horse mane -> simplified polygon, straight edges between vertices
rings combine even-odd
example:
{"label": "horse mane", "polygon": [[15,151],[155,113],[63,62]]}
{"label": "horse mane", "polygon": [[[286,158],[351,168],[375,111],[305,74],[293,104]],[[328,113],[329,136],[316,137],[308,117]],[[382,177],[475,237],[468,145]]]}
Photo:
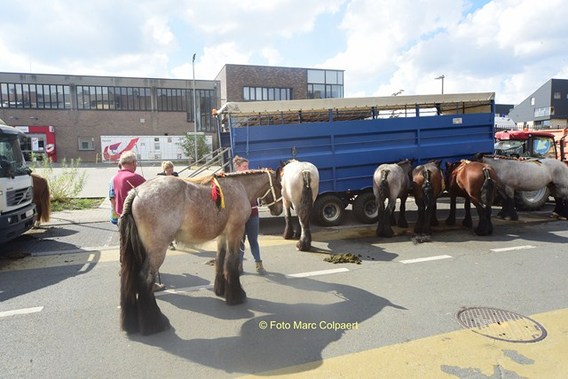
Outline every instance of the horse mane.
{"label": "horse mane", "polygon": [[197,177],[181,178],[186,181],[197,184],[209,184],[213,178],[219,178],[240,176],[251,175],[255,175],[261,173],[271,173],[274,171],[269,168],[264,168],[260,169],[252,169],[243,171],[229,172],[230,173],[222,172],[211,174],[205,175]]}
{"label": "horse mane", "polygon": [[503,160],[522,161],[529,161],[537,163],[542,163],[540,159],[532,157],[516,157],[501,155],[495,154],[491,154],[493,155],[483,155],[480,157],[485,158],[483,157],[496,160]]}

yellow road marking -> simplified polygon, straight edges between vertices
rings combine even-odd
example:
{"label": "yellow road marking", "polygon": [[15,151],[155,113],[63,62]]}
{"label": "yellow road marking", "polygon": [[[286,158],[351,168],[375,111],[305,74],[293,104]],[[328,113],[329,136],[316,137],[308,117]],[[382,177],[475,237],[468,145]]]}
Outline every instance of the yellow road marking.
{"label": "yellow road marking", "polygon": [[[310,377],[315,378],[344,377],[367,377],[371,375],[383,378],[449,378],[474,376],[483,377],[499,377],[506,373],[510,376],[536,378],[564,378],[568,372],[568,325],[565,321],[568,317],[568,309],[560,309],[530,317],[542,324],[548,330],[548,335],[544,340],[534,343],[515,343],[500,341],[482,336],[466,329],[402,343],[369,350],[258,374],[258,376],[278,375],[284,378]],[[365,322],[361,322],[358,328],[365,329]]]}

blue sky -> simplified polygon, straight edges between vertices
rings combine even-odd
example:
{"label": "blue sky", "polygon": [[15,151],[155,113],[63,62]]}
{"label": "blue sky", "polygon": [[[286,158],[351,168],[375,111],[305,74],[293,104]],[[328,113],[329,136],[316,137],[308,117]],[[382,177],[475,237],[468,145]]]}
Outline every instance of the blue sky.
{"label": "blue sky", "polygon": [[568,79],[568,7],[560,0],[324,0],[92,0],[87,2],[74,0],[30,0],[25,1],[2,1],[2,23],[0,27],[0,72],[20,72],[172,78],[192,79],[192,54],[197,53],[195,65],[196,79],[213,79],[224,64],[244,64],[297,67],[313,67],[345,70],[345,97],[386,96],[403,89],[403,95],[440,93],[442,81],[433,79],[443,74],[445,93],[495,91],[497,102],[518,104],[550,78]]}

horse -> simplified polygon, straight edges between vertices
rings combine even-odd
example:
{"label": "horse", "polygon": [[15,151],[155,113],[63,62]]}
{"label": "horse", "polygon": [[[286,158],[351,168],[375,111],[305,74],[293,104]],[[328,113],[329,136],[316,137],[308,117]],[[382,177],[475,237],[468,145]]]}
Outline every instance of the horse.
{"label": "horse", "polygon": [[37,174],[32,173],[33,196],[32,201],[36,206],[37,218],[35,223],[35,227],[39,227],[42,222],[48,222],[50,219],[51,211],[50,194],[49,185],[47,179]]}
{"label": "horse", "polygon": [[[408,224],[405,213],[405,207],[410,187],[410,173],[412,169],[412,161],[407,159],[396,163],[392,164],[382,164],[378,166],[373,175],[373,191],[378,209],[378,220],[376,234],[379,237],[392,237],[394,233],[391,225],[397,225],[403,228],[407,228]],[[394,213],[397,198],[401,200],[399,211],[398,224],[396,224]],[[389,200],[386,209],[385,207],[385,201]]]}
{"label": "horse", "polygon": [[293,239],[298,237],[292,222],[291,209],[292,207],[298,216],[299,223],[301,231],[296,247],[300,251],[309,251],[311,248],[312,237],[310,227],[310,220],[314,203],[318,194],[319,188],[319,172],[316,166],[309,162],[304,162],[293,159],[286,162],[279,170],[282,189],[282,202],[285,218],[285,228],[283,234],[284,239]]}
{"label": "horse", "polygon": [[446,184],[450,197],[450,212],[446,221],[446,225],[454,225],[456,216],[456,197],[460,196],[465,198],[464,208],[465,210],[465,217],[462,224],[467,227],[472,227],[471,206],[471,202],[476,207],[479,219],[478,224],[474,231],[477,235],[484,236],[492,234],[493,230],[491,219],[492,206],[496,195],[496,185],[497,175],[491,166],[484,163],[465,160],[451,163],[446,162]]}
{"label": "horse", "polygon": [[437,160],[416,167],[412,172],[412,186],[416,204],[418,208],[418,216],[414,231],[414,238],[416,242],[424,242],[430,240],[431,230],[431,226],[437,226],[439,223],[436,215],[437,207],[436,201],[445,189],[444,177],[440,168],[441,161]]}
{"label": "horse", "polygon": [[568,199],[568,166],[563,162],[552,158],[534,159],[519,159],[501,156],[476,154],[474,159],[490,165],[495,171],[499,180],[499,184],[498,188],[504,199],[502,209],[499,213],[499,216],[513,220],[518,220],[518,215],[514,205],[514,195],[515,191],[535,191],[547,186],[556,200],[558,208],[559,203],[565,203]]}
{"label": "horse", "polygon": [[119,222],[121,274],[120,300],[121,308],[121,328],[128,333],[154,334],[167,329],[170,325],[166,316],[162,314],[156,302],[152,288],[159,269],[164,261],[169,244],[173,240],[188,244],[199,244],[217,238],[216,268],[214,286],[214,293],[218,296],[224,296],[227,304],[234,305],[246,302],[246,294],[240,283],[238,265],[240,260],[239,247],[245,231],[245,225],[251,213],[251,202],[259,198],[269,207],[272,215],[282,214],[281,188],[275,172],[271,168],[213,175],[197,183],[172,176],[158,176],[131,190],[125,201],[123,213]]}

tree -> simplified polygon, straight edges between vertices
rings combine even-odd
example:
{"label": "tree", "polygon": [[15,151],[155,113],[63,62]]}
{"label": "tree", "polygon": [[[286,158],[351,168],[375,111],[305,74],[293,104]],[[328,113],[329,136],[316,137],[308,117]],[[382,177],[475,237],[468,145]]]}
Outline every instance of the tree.
{"label": "tree", "polygon": [[[186,134],[180,143],[180,145],[184,153],[189,157],[192,162],[196,162],[197,161],[206,155],[210,153],[210,149],[206,142],[205,135],[201,134],[196,135],[193,133],[186,133]],[[195,142],[197,139],[197,159],[195,159]]]}

